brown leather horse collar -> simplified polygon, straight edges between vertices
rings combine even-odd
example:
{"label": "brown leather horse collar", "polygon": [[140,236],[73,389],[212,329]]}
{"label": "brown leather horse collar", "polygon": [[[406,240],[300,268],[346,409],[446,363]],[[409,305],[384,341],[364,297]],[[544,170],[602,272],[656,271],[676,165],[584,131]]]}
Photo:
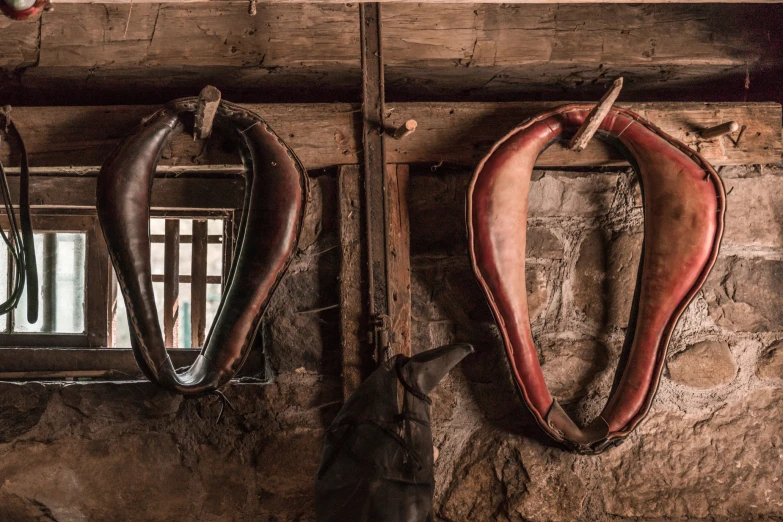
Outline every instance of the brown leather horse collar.
{"label": "brown leather horse collar", "polygon": [[518,126],[498,142],[476,168],[467,196],[467,222],[471,262],[498,324],[514,378],[522,398],[543,430],[556,440],[573,449],[587,453],[599,452],[629,434],[647,414],[658,386],[671,334],[685,308],[702,286],[716,258],[722,236],[726,194],[721,180],[712,167],[697,153],[632,112],[614,107],[601,125],[598,136],[618,147],[628,158],[640,178],[644,203],[644,244],[628,330],[609,399],[601,415],[584,428],[578,427],[551,395],[544,380],[530,328],[525,283],[525,255],[528,197],[534,161],[547,146],[577,131],[593,105],[568,105],[543,113]]}
{"label": "brown leather horse collar", "polygon": [[184,98],[169,103],[160,111],[145,119],[141,126],[115,149],[100,171],[97,187],[97,209],[101,226],[126,304],[133,348],[138,364],[147,377],[169,390],[184,394],[197,394],[215,390],[236,374],[248,355],[262,316],[276,287],[286,270],[295,252],[303,221],[308,192],[307,173],[296,156],[272,130],[261,117],[237,105],[222,101],[218,109],[215,126],[228,128],[243,158],[246,183],[244,206],[232,263],[217,314],[202,351],[195,363],[182,373],[175,370],[165,348],[154,299],[150,258],[149,222],[151,190],[158,161],[164,148],[186,126],[192,126],[198,98]]}

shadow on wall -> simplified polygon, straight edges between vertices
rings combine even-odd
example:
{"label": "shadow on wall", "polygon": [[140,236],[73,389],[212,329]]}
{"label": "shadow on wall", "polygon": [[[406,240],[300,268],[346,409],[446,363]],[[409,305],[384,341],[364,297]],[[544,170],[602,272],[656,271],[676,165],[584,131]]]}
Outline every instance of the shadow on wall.
{"label": "shadow on wall", "polygon": [[[528,299],[534,339],[550,390],[560,403],[586,423],[601,411],[608,395],[628,321],[642,242],[640,196],[633,175],[603,174],[600,193],[591,189],[576,195],[560,195],[562,210],[531,203],[531,214],[528,221],[527,272]],[[472,271],[468,255],[464,213],[465,194],[472,173],[466,169],[442,167],[433,172],[421,165],[411,177],[410,201],[413,311],[413,343],[423,349],[457,341],[473,344],[477,352],[459,368],[470,386],[471,394],[486,419],[498,429],[530,437],[550,446],[554,444],[543,434],[522,401],[512,379],[503,344],[490,309]],[[557,197],[556,191],[562,189],[556,178],[541,179],[546,173],[535,172],[531,198]],[[584,186],[595,185],[595,179],[582,173],[556,173],[575,178],[584,177]],[[570,215],[568,209],[575,210],[573,198],[581,198],[582,209]]]}

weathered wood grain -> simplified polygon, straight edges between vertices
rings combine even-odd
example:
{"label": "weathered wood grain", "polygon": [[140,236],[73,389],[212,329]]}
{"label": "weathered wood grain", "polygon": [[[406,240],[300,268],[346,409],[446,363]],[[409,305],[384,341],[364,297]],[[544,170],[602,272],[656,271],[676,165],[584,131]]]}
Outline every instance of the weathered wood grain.
{"label": "weathered wood grain", "polygon": [[[386,149],[388,163],[432,163],[445,162],[474,165],[497,139],[526,118],[542,110],[558,106],[565,102],[515,103],[409,103],[387,104],[387,124],[393,128],[412,118],[418,122],[417,131],[403,140],[387,139]],[[715,165],[778,163],[783,149],[781,134],[781,105],[774,103],[662,103],[622,104],[618,106],[631,109],[697,150]],[[33,167],[99,166],[119,140],[130,132],[141,118],[155,110],[149,106],[113,106],[109,107],[15,107],[14,112],[16,121],[26,141]],[[358,164],[361,126],[359,106],[347,104],[252,104],[246,106],[262,115],[310,169],[336,165]],[[239,160],[216,136],[206,142],[195,141],[184,135],[174,141],[165,152],[161,164],[185,168],[212,165],[238,164]],[[617,153],[600,142],[595,142],[586,150],[578,154],[556,144],[542,154],[537,164],[542,167],[595,166],[625,164]],[[698,131],[727,121],[736,121],[747,128],[738,147],[727,137],[716,140],[702,140]],[[0,161],[9,166],[18,165],[18,158],[11,154],[6,143],[0,144]],[[214,202],[218,195],[204,193],[205,201]]]}
{"label": "weathered wood grain", "polygon": [[[446,98],[507,99],[511,96],[589,98],[604,91],[611,77],[624,76],[627,99],[643,99],[659,89],[674,95],[697,95],[699,83],[730,79],[721,99],[741,99],[745,71],[752,73],[751,91],[762,84],[757,75],[763,66],[780,61],[781,37],[777,24],[783,14],[782,5],[658,4],[578,4],[392,3],[384,7],[384,48],[389,99]],[[0,27],[0,69],[20,71],[0,85],[2,97],[43,99],[51,92],[76,101],[121,99],[119,92],[131,93],[138,100],[162,101],[167,97],[196,94],[206,83],[217,85],[229,100],[354,100],[359,86],[359,30],[356,4],[259,4],[257,16],[247,15],[247,2],[204,2],[192,3],[137,4],[131,12],[127,36],[128,4],[60,5],[41,19]],[[713,89],[701,95],[718,99]]]}
{"label": "weathered wood grain", "polygon": [[[678,3],[689,4],[695,4],[708,2],[713,3],[776,3],[782,0],[677,0]],[[57,0],[58,5],[62,3],[89,4],[95,3],[116,4],[126,4],[132,2],[130,0]],[[424,0],[416,3],[423,4],[437,4],[452,3],[456,4],[469,3],[494,3],[490,0]],[[561,0],[562,4],[614,4],[627,2],[627,0]],[[548,3],[552,0],[510,0],[508,4],[529,4]],[[676,0],[637,0],[636,3],[645,4],[660,4],[671,3]],[[413,3],[415,0],[378,0],[382,3],[390,4]],[[172,3],[177,4],[181,3],[186,4],[196,2],[201,2],[205,0],[168,0]],[[300,0],[274,0],[274,3],[298,3]],[[321,0],[321,3],[342,3],[342,0]],[[152,2],[156,0],[135,0],[135,3],[146,3]],[[227,2],[230,0],[207,0],[213,3]]]}
{"label": "weathered wood grain", "polygon": [[339,284],[343,395],[347,400],[357,388],[365,376],[366,360],[370,350],[363,354],[361,349],[368,346],[361,338],[364,328],[362,323],[364,319],[362,282],[361,193],[360,173],[358,165],[339,168],[338,181],[339,206],[340,270]]}
{"label": "weathered wood grain", "polygon": [[[154,181],[152,196],[152,209],[190,209],[221,210],[241,207],[243,203],[244,181],[238,177],[209,179],[169,178],[159,178]],[[31,205],[35,207],[78,207],[88,209],[95,209],[96,176],[69,177],[65,176],[46,176],[36,175],[31,178],[30,189]],[[9,175],[9,185],[13,202],[17,202],[19,195],[19,177]]]}
{"label": "weathered wood grain", "polygon": [[12,69],[28,67],[36,64],[38,60],[39,44],[39,34],[40,20],[34,19],[22,21],[15,21],[0,15],[0,69]]}
{"label": "weathered wood grain", "polygon": [[410,253],[410,225],[408,203],[409,165],[387,165],[389,215],[388,231],[389,251],[388,268],[389,300],[389,312],[392,336],[391,348],[394,355],[401,354],[410,357],[414,351],[411,345],[411,276]]}
{"label": "weathered wood grain", "polygon": [[41,32],[41,53],[39,67],[110,67],[114,69],[144,64],[147,68],[185,65],[189,67],[210,65],[241,67],[305,67],[309,64],[350,62],[358,63],[358,31],[356,6],[305,3],[288,5],[260,4],[256,16],[247,15],[247,2],[219,2],[181,5],[174,3],[136,5],[131,12],[127,36],[124,31],[130,6],[114,4],[64,5],[44,17]]}

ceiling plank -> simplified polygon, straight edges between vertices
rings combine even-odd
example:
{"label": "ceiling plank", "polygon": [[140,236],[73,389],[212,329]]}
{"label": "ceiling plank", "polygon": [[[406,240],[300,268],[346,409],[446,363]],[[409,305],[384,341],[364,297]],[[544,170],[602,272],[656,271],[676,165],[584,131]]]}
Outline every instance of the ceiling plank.
{"label": "ceiling plank", "polygon": [[[402,140],[390,140],[387,144],[387,162],[392,163],[454,163],[474,165],[503,134],[534,113],[557,106],[564,102],[521,102],[517,103],[405,103],[387,104],[387,124],[397,126],[412,118],[418,122],[417,132]],[[781,135],[781,106],[776,103],[665,103],[617,104],[633,110],[700,152],[715,165],[779,163],[783,152],[783,139]],[[157,106],[111,106],[107,107],[14,107],[15,121],[26,141],[32,167],[96,166],[101,164],[109,151],[147,115],[155,111]],[[337,165],[358,164],[361,147],[361,115],[359,106],[350,104],[250,104],[245,106],[262,115],[295,152],[309,169]],[[185,168],[209,165],[239,164],[239,159],[217,135],[206,142],[194,141],[183,133],[164,152],[161,164]],[[625,164],[620,156],[600,142],[595,142],[586,150],[578,154],[556,144],[542,155],[537,166],[599,166]],[[727,121],[735,121],[747,127],[738,147],[726,137],[711,141],[699,139],[699,131]],[[18,165],[18,158],[11,154],[4,140],[0,145],[0,159],[8,166]]]}
{"label": "ceiling plank", "polygon": [[[746,99],[744,79],[749,74],[751,94],[760,84],[757,71],[780,62],[783,40],[777,24],[783,14],[783,5],[669,4],[391,4],[384,7],[384,46],[388,100],[447,99],[453,100],[596,99],[616,75],[625,77],[625,99],[644,100],[663,90],[671,95],[654,99],[693,99],[700,92],[711,101]],[[156,103],[170,98],[197,93],[206,84],[216,85],[229,100],[240,101],[351,101],[359,99],[360,71],[357,4],[260,4],[256,16],[247,15],[247,1],[135,5],[61,5],[38,20],[19,23],[0,18],[0,69],[9,76],[0,81],[0,97],[18,104],[38,103],[55,93],[68,104],[119,103],[131,92],[137,103]]]}
{"label": "ceiling plank", "polygon": [[[380,0],[381,3],[394,4],[452,4],[497,3],[490,0],[418,0]],[[676,0],[676,3],[781,3],[783,0]],[[55,0],[57,4],[130,4],[132,0]],[[563,4],[615,4],[628,3],[628,0],[559,0]],[[511,0],[504,3],[511,4],[540,4],[551,3],[551,0]],[[674,3],[675,0],[634,0],[634,3],[653,4],[661,4]],[[175,4],[203,3],[205,0],[170,0],[166,3]],[[269,4],[281,4],[300,3],[302,0],[274,0]],[[319,0],[319,3],[332,4],[344,3],[344,0]],[[148,3],[156,3],[156,0],[133,0],[135,4]],[[233,0],[206,0],[212,3],[227,3]]]}

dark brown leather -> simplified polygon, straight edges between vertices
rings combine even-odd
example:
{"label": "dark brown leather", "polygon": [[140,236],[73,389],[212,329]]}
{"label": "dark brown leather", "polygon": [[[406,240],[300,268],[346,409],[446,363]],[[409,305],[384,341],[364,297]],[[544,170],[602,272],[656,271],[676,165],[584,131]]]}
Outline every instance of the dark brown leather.
{"label": "dark brown leather", "polygon": [[525,284],[525,258],[527,211],[531,173],[536,159],[547,146],[576,132],[593,105],[568,105],[538,115],[511,131],[493,147],[476,169],[467,196],[467,221],[470,253],[474,271],[486,295],[501,332],[512,371],[522,397],[542,428],[555,439],[582,452],[597,452],[627,435],[646,416],[657,389],[670,337],[682,312],[703,284],[717,256],[723,229],[726,193],[719,175],[701,156],[630,111],[613,108],[600,127],[598,137],[616,145],[628,157],[641,179],[645,215],[642,259],[626,341],[610,397],[601,415],[586,428],[579,428],[549,394],[531,335]]}
{"label": "dark brown leather", "polygon": [[228,128],[241,152],[246,166],[245,205],[233,261],[218,312],[201,353],[194,364],[184,372],[176,372],[166,352],[154,300],[150,259],[149,216],[152,184],[157,164],[163,150],[186,125],[191,127],[198,98],[185,98],[169,103],[165,108],[148,118],[136,132],[117,147],[102,167],[97,183],[97,207],[99,219],[126,304],[134,353],[142,371],[153,381],[170,390],[184,394],[204,393],[220,387],[235,375],[247,357],[262,316],[276,287],[295,253],[304,215],[308,189],[306,171],[296,156],[259,116],[235,104],[221,102],[216,117],[216,127]]}

